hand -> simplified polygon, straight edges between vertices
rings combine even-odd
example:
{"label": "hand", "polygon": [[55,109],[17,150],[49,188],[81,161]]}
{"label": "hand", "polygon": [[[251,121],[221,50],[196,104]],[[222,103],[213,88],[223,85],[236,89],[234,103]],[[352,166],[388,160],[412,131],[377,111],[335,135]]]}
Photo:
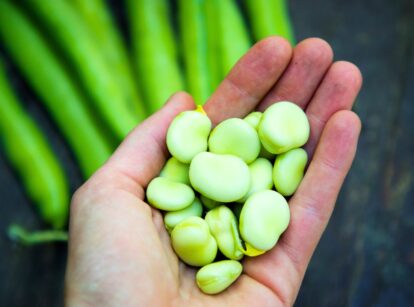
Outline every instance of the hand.
{"label": "hand", "polygon": [[107,163],[74,194],[71,209],[69,253],[66,280],[66,302],[68,306],[182,306],[210,305],[241,306],[276,306],[293,304],[312,254],[329,220],[340,188],[353,160],[360,130],[360,119],[350,110],[360,88],[362,80],[359,70],[349,62],[332,62],[332,51],[327,43],[319,39],[307,39],[298,44],[293,50],[285,40],[277,37],[271,37],[256,44],[237,64],[205,105],[205,109],[215,125],[228,117],[242,117],[255,109],[263,110],[273,102],[283,100],[293,101],[306,110],[311,126],[311,137],[305,148],[312,159],[298,191],[290,200],[291,216],[290,225],[274,249],[261,256],[243,259],[244,273],[227,291],[215,296],[206,295],[199,291],[195,283],[195,269],[186,266],[177,259],[171,247],[169,237],[163,225],[162,215],[144,202],[145,187],[153,177],[157,176],[168,156],[165,144],[166,131],[173,118],[182,111],[195,108],[192,98],[183,92],[175,94],[162,109],[140,125],[127,137]]}

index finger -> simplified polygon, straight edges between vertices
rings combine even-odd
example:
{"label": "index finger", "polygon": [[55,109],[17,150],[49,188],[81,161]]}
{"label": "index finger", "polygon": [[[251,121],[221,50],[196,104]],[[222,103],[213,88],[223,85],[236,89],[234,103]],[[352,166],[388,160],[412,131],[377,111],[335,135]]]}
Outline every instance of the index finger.
{"label": "index finger", "polygon": [[292,56],[292,48],[286,40],[280,37],[273,36],[260,41],[254,45],[238,62],[219,86],[204,106],[204,108],[213,123],[216,124],[230,117],[242,117],[252,111],[278,80],[285,70]]}

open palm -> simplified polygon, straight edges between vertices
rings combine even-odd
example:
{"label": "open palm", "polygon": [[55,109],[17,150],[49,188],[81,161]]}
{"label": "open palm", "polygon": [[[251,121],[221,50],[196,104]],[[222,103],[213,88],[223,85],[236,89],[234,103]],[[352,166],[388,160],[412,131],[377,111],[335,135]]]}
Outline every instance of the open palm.
{"label": "open palm", "polygon": [[168,234],[164,228],[161,214],[144,203],[145,188],[151,179],[158,175],[168,156],[165,144],[166,131],[173,118],[182,111],[195,108],[191,97],[184,93],[176,93],[161,110],[149,118],[134,130],[120,146],[108,162],[77,191],[73,198],[71,210],[69,251],[66,281],[66,304],[77,306],[194,306],[201,305],[252,306],[287,306],[293,304],[312,254],[330,217],[340,188],[353,160],[360,129],[360,122],[357,116],[350,110],[360,88],[362,80],[359,71],[353,64],[346,62],[332,62],[332,51],[327,43],[319,39],[307,39],[298,44],[293,50],[283,38],[271,37],[256,44],[237,64],[204,106],[214,125],[229,117],[243,117],[254,109],[263,110],[273,102],[284,100],[293,101],[306,111],[311,125],[311,136],[305,148],[312,159],[299,189],[289,202],[291,213],[290,225],[274,249],[261,256],[243,259],[244,270],[242,276],[227,290],[215,296],[204,295],[195,284],[195,270],[181,263],[172,250]]}

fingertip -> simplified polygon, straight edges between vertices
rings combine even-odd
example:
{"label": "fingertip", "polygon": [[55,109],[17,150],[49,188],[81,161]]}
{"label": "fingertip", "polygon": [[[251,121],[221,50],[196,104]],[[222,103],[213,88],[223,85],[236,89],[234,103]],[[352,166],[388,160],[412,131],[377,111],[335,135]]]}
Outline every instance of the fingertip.
{"label": "fingertip", "polygon": [[354,64],[350,62],[346,61],[337,61],[332,64],[330,71],[332,78],[336,80],[340,80],[341,84],[345,84],[355,92],[359,91],[362,85],[363,79],[362,74],[359,68]]}
{"label": "fingertip", "polygon": [[269,60],[273,61],[274,65],[278,65],[284,61],[288,61],[291,57],[293,52],[293,48],[289,42],[289,41],[282,37],[278,36],[270,36],[263,39],[256,43],[252,48],[258,50],[262,54],[269,55]]}
{"label": "fingertip", "polygon": [[312,37],[313,38],[308,38],[298,43],[293,52],[297,52],[301,54],[301,56],[311,63],[317,63],[324,66],[329,65],[333,60],[333,52],[332,48],[329,43],[324,40],[320,38]]}
{"label": "fingertip", "polygon": [[324,129],[320,140],[316,149],[315,157],[323,157],[324,160],[330,160],[334,159],[336,162],[331,164],[344,165],[350,165],[354,157],[361,128],[361,122],[357,114],[349,110],[341,110],[332,115],[328,121]]}
{"label": "fingertip", "polygon": [[348,110],[340,110],[335,113],[331,118],[328,123],[328,125],[330,121],[334,127],[332,127],[336,130],[341,131],[347,131],[349,134],[354,135],[359,135],[362,125],[361,121],[359,117],[355,112]]}
{"label": "fingertip", "polygon": [[182,108],[188,109],[189,108],[193,108],[195,107],[195,103],[193,97],[188,93],[184,91],[178,91],[170,96],[167,101],[164,107],[167,105],[172,105],[170,104],[176,105]]}

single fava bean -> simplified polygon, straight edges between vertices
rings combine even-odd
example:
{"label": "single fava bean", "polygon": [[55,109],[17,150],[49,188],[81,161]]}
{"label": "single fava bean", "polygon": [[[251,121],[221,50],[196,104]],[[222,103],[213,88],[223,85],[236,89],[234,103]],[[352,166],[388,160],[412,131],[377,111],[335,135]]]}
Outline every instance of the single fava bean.
{"label": "single fava bean", "polygon": [[230,259],[236,260],[240,260],[244,254],[243,252],[244,248],[243,248],[238,228],[238,224],[236,218],[234,214],[227,206],[222,205],[209,211],[205,216],[205,220],[209,226],[211,232],[217,243],[219,249],[223,255]]}
{"label": "single fava bean", "polygon": [[167,212],[164,216],[164,224],[167,230],[171,233],[175,226],[187,218],[192,216],[196,216],[201,217],[203,210],[202,204],[198,198],[195,198],[192,204],[189,206],[183,209],[177,211],[173,211]]}
{"label": "single fava bean", "polygon": [[187,218],[174,227],[171,233],[171,239],[173,248],[175,252],[182,261],[193,266],[203,266],[210,263],[215,259],[217,252],[217,244],[214,238],[211,234],[207,223],[203,218],[193,216],[188,218]]}
{"label": "single fava bean", "polygon": [[200,199],[202,203],[207,210],[210,210],[222,204],[222,203],[208,198],[203,195],[200,195]]}
{"label": "single fava bean", "polygon": [[256,130],[244,120],[237,118],[231,118],[226,120],[225,120],[216,126],[212,131],[208,143],[209,151],[218,154],[229,154],[237,156],[244,160],[248,164],[255,160],[259,155],[261,144]]}
{"label": "single fava bean", "polygon": [[183,209],[191,205],[194,200],[195,195],[193,190],[187,185],[181,183],[175,182],[167,178],[161,177],[155,177],[149,184],[147,188],[146,195],[148,202],[155,208],[167,211],[174,211]]}
{"label": "single fava bean", "polygon": [[249,114],[244,118],[244,122],[245,121],[248,123],[256,130],[258,129],[259,123],[262,117],[262,115],[263,113],[257,111]]}
{"label": "single fava bean", "polygon": [[254,249],[258,251],[267,251],[273,248],[277,242],[280,236],[288,226],[290,218],[290,213],[288,204],[284,197],[276,191],[270,190],[263,190],[255,193],[249,197],[244,205],[240,214],[239,228],[242,239]]}
{"label": "single fava bean", "polygon": [[284,101],[273,104],[264,112],[258,128],[260,140],[267,151],[274,154],[280,154],[294,148],[297,148],[302,146],[308,141],[310,129],[308,120],[303,110],[294,103]]}
{"label": "single fava bean", "polygon": [[[257,132],[259,125],[260,121],[262,117],[263,113],[259,112],[252,112],[244,118],[244,122],[245,121],[251,125]],[[267,151],[261,143],[261,148],[259,153],[259,157],[262,157],[267,159],[270,160],[274,159],[275,155]]]}
{"label": "single fava bean", "polygon": [[243,268],[239,261],[232,260],[224,260],[216,262],[207,265],[203,267],[197,272],[196,277],[196,282],[201,291],[207,294],[216,294],[221,292],[226,289],[237,280],[237,278],[241,275]]}
{"label": "single fava bean", "polygon": [[251,177],[251,183],[250,188],[246,195],[241,199],[237,201],[244,203],[250,195],[258,191],[271,189],[273,185],[273,181],[272,172],[273,168],[271,162],[264,158],[258,158],[253,162],[249,165],[249,169]]}
{"label": "single fava bean", "polygon": [[232,155],[221,155],[208,152],[202,152],[195,156],[190,165],[189,175],[191,184],[195,190],[210,199],[221,202],[232,202],[242,198],[248,191],[250,187],[250,173],[247,164],[241,159]]}
{"label": "single fava bean", "polygon": [[166,163],[161,171],[159,176],[167,178],[173,181],[190,185],[189,176],[189,164],[185,164],[173,157],[171,157]]}
{"label": "single fava bean", "polygon": [[178,160],[183,163],[190,163],[194,156],[199,153],[207,150],[208,142],[208,137],[210,133],[212,123],[201,107],[198,107],[197,110],[189,111],[185,111],[179,114],[172,122],[167,132],[166,141],[169,152]]}
{"label": "single fava bean", "polygon": [[297,148],[284,153],[277,156],[275,162],[273,169],[273,179],[275,186],[276,190],[281,194],[285,196],[291,196],[297,189],[304,175],[304,171],[308,160],[306,151],[301,148]]}

